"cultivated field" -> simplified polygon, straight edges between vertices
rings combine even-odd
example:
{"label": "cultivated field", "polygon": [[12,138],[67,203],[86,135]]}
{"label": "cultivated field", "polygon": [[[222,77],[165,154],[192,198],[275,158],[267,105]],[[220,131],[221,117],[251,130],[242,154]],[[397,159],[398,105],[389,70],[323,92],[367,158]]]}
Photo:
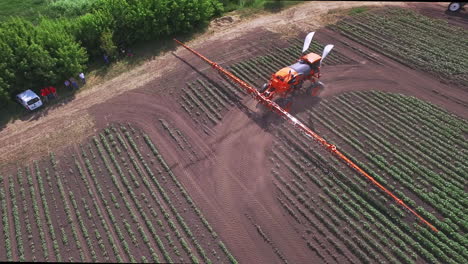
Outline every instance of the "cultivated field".
{"label": "cultivated field", "polygon": [[[305,91],[295,98],[291,113],[332,144],[437,228],[439,232],[433,232],[369,182],[274,114],[262,114],[255,108],[256,102],[232,83],[185,50],[178,50],[171,59],[178,63],[160,78],[88,109],[96,123],[95,134],[83,142],[65,147],[29,163],[2,169],[0,186],[1,220],[0,260],[53,261],[242,263],[464,263],[468,261],[466,180],[468,172],[467,52],[447,53],[442,47],[453,47],[468,43],[467,30],[434,18],[420,15],[409,9],[385,8],[367,11],[346,18],[335,25],[317,30],[309,52],[321,53],[323,46],[331,42],[335,47],[322,66],[322,80],[326,86],[320,97],[311,97]],[[279,34],[257,29],[238,39],[195,46],[196,50],[215,61],[255,87],[260,87],[277,70],[295,61],[300,54],[305,31],[294,38],[282,39]]]}
{"label": "cultivated field", "polygon": [[[299,230],[297,240],[305,244],[324,263],[362,262],[366,263],[379,262],[403,263],[426,262],[460,263],[468,258],[465,233],[467,229],[466,193],[464,189],[467,175],[466,138],[468,131],[468,122],[429,103],[405,95],[377,92],[353,92],[322,100],[314,107],[298,114],[312,129],[334,144],[352,160],[438,228],[440,232],[435,234],[420,224],[384,193],[321,149],[319,145],[297,132],[288,124],[280,124],[270,116],[266,116],[274,125],[268,129],[277,136],[268,159],[278,204],[290,218],[289,223]],[[222,85],[212,84],[198,78],[195,82],[187,84],[180,101],[182,107],[193,120],[202,127],[216,125],[222,118],[222,111],[242,99],[242,93],[227,81]],[[270,54],[241,62],[229,68],[231,72],[258,87],[274,69],[293,61],[301,46],[298,40],[293,40],[290,48],[276,50],[276,58]],[[334,52],[325,65],[351,64],[356,62],[339,52]],[[274,243],[256,223],[258,234],[269,244]],[[282,261],[286,259],[274,244],[272,248]],[[317,44],[311,49],[321,50],[321,45]]]}
{"label": "cultivated field", "polygon": [[145,134],[129,125],[114,124],[95,136],[90,141],[68,149],[68,154],[58,158],[53,152],[47,160],[41,160],[2,175],[3,184],[0,188],[3,221],[2,226],[4,242],[1,248],[4,260],[37,261],[122,262],[186,262],[199,263],[224,262],[236,263],[235,259],[210,225],[184,188],[172,172],[159,152],[154,142]]}
{"label": "cultivated field", "polygon": [[[450,26],[446,21],[435,20],[406,9],[398,8],[389,8],[376,12],[365,12],[340,21],[335,25],[329,27],[338,31],[343,35],[377,52],[392,58],[407,66],[416,68],[430,73],[442,80],[464,87],[468,87],[468,51],[459,47],[468,45],[468,39],[464,28]],[[454,49],[458,52],[449,52]]]}
{"label": "cultivated field", "polygon": [[[367,263],[378,262],[404,263],[423,262],[461,263],[467,260],[466,242],[466,194],[464,190],[467,174],[466,155],[459,155],[467,148],[463,134],[468,132],[468,122],[452,116],[439,108],[411,97],[378,92],[352,92],[326,100],[303,116],[319,134],[324,135],[356,163],[441,230],[436,234],[421,225],[404,210],[395,205],[393,200],[334,159],[317,151],[304,136],[299,135],[284,125],[278,134],[279,138],[272,151],[272,175],[277,179],[278,200],[305,234],[305,242],[325,262],[337,262],[354,261]],[[329,253],[334,248],[337,252]]]}

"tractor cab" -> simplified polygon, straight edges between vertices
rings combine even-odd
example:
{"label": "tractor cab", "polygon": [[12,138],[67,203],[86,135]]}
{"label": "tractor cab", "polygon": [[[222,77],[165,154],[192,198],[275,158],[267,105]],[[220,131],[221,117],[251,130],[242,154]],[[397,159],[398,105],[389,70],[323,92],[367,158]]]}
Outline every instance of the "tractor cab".
{"label": "tractor cab", "polygon": [[320,55],[314,53],[310,53],[301,57],[301,60],[303,60],[311,64],[319,63],[322,58]]}
{"label": "tractor cab", "polygon": [[306,62],[314,71],[314,73],[318,72],[320,66],[320,62],[322,58],[320,55],[314,53],[310,53],[303,56],[302,56],[300,60]]}

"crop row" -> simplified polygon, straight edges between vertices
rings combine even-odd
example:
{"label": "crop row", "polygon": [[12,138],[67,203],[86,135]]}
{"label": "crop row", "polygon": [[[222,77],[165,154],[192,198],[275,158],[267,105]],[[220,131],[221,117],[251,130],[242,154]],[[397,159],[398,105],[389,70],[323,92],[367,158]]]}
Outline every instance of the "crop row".
{"label": "crop row", "polygon": [[[448,226],[432,216],[425,210],[418,207],[417,211],[425,217],[437,225],[444,232],[439,232],[436,237],[429,232],[419,235],[415,235],[416,239],[416,245],[414,240],[408,240],[407,243],[411,243],[420,253],[426,260],[436,258],[446,262],[460,261],[467,257],[466,253],[463,249],[464,239],[459,234],[455,233],[450,222],[457,222],[455,215],[448,213],[446,222],[450,224]],[[350,114],[353,107],[348,105],[342,110],[338,111],[329,109],[325,111],[323,110],[318,110],[315,112],[321,112],[314,115],[313,117],[328,129],[335,131],[338,134],[350,135],[356,133],[366,137],[371,135],[376,136],[376,133],[364,132],[363,128],[356,127],[351,129],[346,128],[351,124],[343,126],[343,119],[340,119],[340,127],[334,121],[338,115],[346,115]],[[390,213],[390,211],[380,207],[391,217],[391,221],[398,222],[398,225],[407,232],[416,233],[408,225],[400,220],[403,215],[400,210],[391,209],[396,213]],[[430,202],[431,199],[435,199],[450,200],[451,193],[444,189],[434,191],[434,194],[429,192],[428,194],[420,193],[422,198]],[[371,161],[376,164],[371,166],[378,170],[388,171],[389,168],[396,171],[398,167],[389,167],[379,155],[368,155]],[[379,129],[378,134],[381,134],[379,140],[374,142],[371,146],[380,146],[378,143],[385,140],[389,136],[389,132],[383,133],[385,130]],[[358,150],[363,147],[348,139],[349,137],[341,137],[342,141]],[[405,202],[409,199],[398,190],[394,190]],[[348,120],[356,120],[358,117],[356,113],[347,117]],[[408,188],[414,189],[412,178],[408,180]],[[333,115],[327,114],[327,117],[321,118],[318,116],[322,113],[333,113]],[[368,120],[359,117],[360,122],[366,123]],[[400,177],[405,177],[406,172],[400,172]],[[422,251],[418,244],[426,248],[426,251]],[[452,204],[456,205],[459,200],[452,200]],[[398,182],[405,182],[404,178],[399,178]],[[399,149],[391,149],[389,154],[398,150]],[[447,237],[448,234],[453,235],[452,240]],[[293,155],[300,157],[304,152]],[[400,167],[401,170],[407,170],[407,167]],[[464,213],[460,212],[459,216],[463,218]],[[296,188],[300,190],[299,185],[295,184]],[[428,254],[429,249],[434,255]],[[366,152],[358,151],[361,152],[366,156]],[[374,151],[380,151],[377,147]],[[331,104],[329,101],[324,104]],[[362,141],[359,144],[365,145]],[[313,163],[317,161],[309,160]],[[464,223],[459,222],[460,226]],[[307,144],[306,140],[303,144]],[[342,103],[339,105],[345,105]],[[398,166],[401,164],[395,164]],[[330,123],[330,125],[325,124]]]}
{"label": "crop row", "polygon": [[[115,222],[115,218],[113,218],[102,189],[99,183],[93,167],[86,153],[82,147],[81,149],[82,153],[80,154],[83,156],[86,169],[92,180],[97,191],[95,192],[100,196],[96,197],[94,194],[92,201],[93,201],[93,206],[105,231],[116,259],[119,263],[123,262],[123,258],[114,238],[111,229],[111,227],[113,231],[115,228],[115,232],[119,234],[119,240],[121,236],[118,231],[117,226]],[[108,216],[111,221],[106,220],[98,204],[97,198],[99,197],[105,208]],[[85,175],[79,167],[78,168],[81,178],[85,184],[88,189],[91,189],[88,181]],[[95,233],[96,236],[99,242],[102,239],[101,234]],[[96,160],[96,156],[92,152],[93,159]],[[109,222],[110,222],[115,226],[111,226]],[[91,147],[89,144],[89,148],[91,152]]]}
{"label": "crop row", "polygon": [[[437,141],[437,138],[444,139],[444,136],[435,130],[431,131],[431,128],[425,126],[424,128],[418,129],[418,123],[416,119],[411,117],[408,114],[403,117],[395,107],[382,105],[382,107],[378,108],[374,105],[373,109],[368,109],[366,112],[367,116],[372,115],[378,115],[382,121],[378,124],[391,130],[392,136],[398,135],[402,139],[406,139],[410,137],[413,141],[416,136],[419,144],[414,146],[424,152],[421,154],[431,157],[428,161],[437,160],[440,162],[433,162],[435,167],[440,167],[439,163],[444,164],[443,172],[444,180],[461,189],[463,188],[462,179],[467,176],[466,171],[462,168],[467,166],[460,165],[465,161],[459,160],[459,157],[465,156],[459,154],[455,144],[442,143],[441,141]],[[369,96],[368,98],[370,102],[375,101],[375,96]],[[349,103],[349,100],[338,98],[338,100],[345,101],[344,103]],[[399,125],[402,129],[398,130],[394,129]],[[384,101],[376,100],[377,103],[382,103]],[[389,118],[383,122],[383,117]],[[444,177],[447,172],[450,177]],[[368,118],[370,122],[376,122]],[[451,162],[454,160],[458,160],[458,162]],[[391,116],[388,112],[394,113]],[[357,106],[355,110],[360,110]],[[432,133],[426,133],[427,130]],[[390,122],[393,126],[389,126]],[[388,109],[389,111],[384,111]]]}
{"label": "crop row", "polygon": [[7,205],[6,197],[4,189],[4,180],[3,175],[0,175],[0,198],[1,206],[3,231],[4,243],[5,243],[6,257],[7,261],[12,261],[12,249],[10,237],[9,216]]}
{"label": "crop row", "polygon": [[[308,172],[305,172],[305,167],[296,161],[297,153],[291,152],[293,148],[288,151],[281,146],[276,146],[281,152],[282,157],[278,154],[274,154],[278,159],[282,161],[287,168],[298,178],[301,184],[292,179],[293,184],[291,187],[287,182],[286,185],[293,195],[295,195],[301,203],[306,204],[306,207],[311,207],[320,208],[325,215],[331,218],[336,227],[342,225],[338,219],[334,218],[334,214],[332,214],[320,205],[315,199],[307,190],[307,180],[300,175],[305,175],[315,183],[323,185],[326,195],[339,204],[340,209],[334,205],[331,207],[335,212],[335,214],[343,216],[341,212],[342,208],[345,210],[346,214],[348,214],[357,221],[360,220],[357,214],[347,205],[335,195],[329,191],[320,178],[317,178]],[[369,247],[365,242],[358,246],[365,251],[362,252],[352,247],[349,250],[355,254],[359,254],[356,256],[362,261],[367,262],[369,261],[365,255],[369,256],[375,260],[373,261],[378,261],[379,257],[373,252],[369,252]],[[367,243],[371,243],[362,230],[359,234],[364,237],[364,239]],[[353,223],[351,219],[346,217],[345,222],[352,225]],[[325,178],[326,185],[332,186],[332,184],[329,180]],[[337,234],[339,230],[331,228],[332,233]],[[293,163],[296,168],[291,167],[286,161]],[[372,244],[372,247],[382,249],[376,244]],[[355,230],[361,231],[358,226],[353,226]],[[381,251],[380,254],[386,254]],[[352,239],[357,240],[357,238],[353,238]],[[300,171],[296,170],[297,167]]]}
{"label": "crop row", "polygon": [[143,165],[147,174],[148,174],[157,188],[164,200],[171,210],[174,215],[175,215],[178,222],[183,228],[185,232],[192,241],[197,249],[199,253],[204,259],[206,262],[211,263],[211,260],[207,257],[205,252],[194,236],[184,219],[178,212],[173,203],[162,186],[160,182],[159,182],[150,168],[147,164],[129,133],[125,131],[125,135],[130,143],[130,145],[136,154],[138,158]]}
{"label": "crop row", "polygon": [[[359,191],[358,195],[363,195],[367,201],[362,200],[359,196],[354,195],[354,199],[360,198],[357,200],[362,204],[360,205],[356,204],[349,199],[345,199],[346,203],[353,205],[361,214],[370,220],[370,222],[375,224],[375,220],[368,213],[374,213],[379,216],[381,221],[391,228],[387,229],[381,225],[380,232],[388,233],[392,231],[400,230],[394,226],[388,219],[381,218],[382,215],[372,206],[376,206],[375,202],[376,201],[372,202],[373,199],[363,192],[362,188],[354,184],[351,184]],[[345,176],[337,170],[333,166],[329,166],[328,169],[322,168],[322,171],[327,173],[326,178],[314,178],[316,182],[318,180],[327,182],[326,186],[327,185],[336,187],[336,183],[337,179],[335,173],[344,177],[344,178],[349,180],[349,177]],[[398,241],[397,237],[406,237],[408,242],[412,240],[401,232],[398,236],[388,234],[387,238],[388,237],[394,239],[395,243],[398,242],[396,245],[400,245],[402,241]],[[310,162],[314,162],[314,159],[321,157],[313,149],[309,149],[308,153],[313,152],[316,158],[311,158],[309,153],[306,157]],[[405,259],[405,254],[398,250],[398,248],[392,248],[394,252],[401,260]],[[300,145],[293,144],[293,142],[298,140],[288,140],[288,144],[296,148],[301,148]],[[325,188],[323,183],[317,184]],[[411,250],[406,254],[413,254]],[[380,234],[375,238],[380,239]],[[381,244],[384,245],[388,245],[388,242]],[[335,181],[335,183],[330,182],[329,180]],[[381,207],[377,206],[377,208],[381,210]],[[363,212],[364,207],[367,209]],[[365,205],[365,207],[360,206]],[[366,211],[370,209],[373,210]],[[340,205],[343,206],[343,203]],[[428,256],[430,257],[430,253]]]}
{"label": "crop row", "polygon": [[[429,193],[431,197],[427,196],[426,192],[420,191],[419,196],[441,211],[446,215],[450,215],[454,213],[463,219],[466,215],[457,208],[462,208],[457,201],[464,202],[463,190],[458,191],[455,187],[451,188],[447,181],[441,180],[439,176],[430,172],[429,170],[424,171],[424,167],[419,166],[417,162],[411,160],[406,154],[397,152],[399,151],[388,143],[388,148],[380,144],[386,140],[376,134],[377,133],[370,134],[368,131],[360,133],[373,140],[373,144],[368,145],[376,151],[382,150],[382,148],[395,155],[399,161],[396,165],[406,164],[409,167],[400,167],[403,169],[408,169],[420,171],[420,177],[425,177],[432,184],[434,184],[440,188],[437,194],[433,194]],[[340,119],[353,127],[352,130],[357,131],[362,128],[359,123],[353,124],[346,121],[362,117],[350,116],[347,119]],[[346,110],[341,113],[334,112],[333,116],[345,115],[353,112],[353,107],[349,106],[351,105],[343,104],[347,106]],[[413,158],[422,158],[425,160],[431,160],[427,155],[418,152],[418,156],[414,156]],[[380,159],[383,163],[373,160],[377,165],[385,167],[386,160],[380,156]],[[412,179],[408,179],[408,186],[410,190],[418,191],[413,187]],[[404,173],[400,171],[398,176],[399,182],[403,180]],[[386,128],[378,128],[379,134],[385,132]],[[398,134],[397,131],[393,131],[385,133],[388,135]],[[412,150],[403,141],[404,149],[406,150]],[[464,221],[458,222],[457,218],[453,219],[463,227],[464,225]],[[402,140],[409,140],[401,135],[397,139]],[[435,201],[438,196],[443,199],[441,204],[439,199]],[[326,113],[333,113],[329,108]],[[433,189],[436,193],[437,190],[434,185]],[[454,196],[454,200],[451,200],[450,196]],[[367,119],[372,121],[369,116]],[[357,149],[361,152],[365,152],[364,151]],[[333,119],[334,118],[329,118],[326,120]],[[396,174],[392,174],[393,176],[397,176]],[[375,147],[380,146],[380,149]],[[429,178],[427,174],[431,175]],[[458,192],[460,196],[456,195]],[[410,165],[411,162],[414,165]]]}
{"label": "crop row", "polygon": [[[446,50],[451,48],[456,49],[460,45],[468,43],[468,39],[463,34],[459,35],[449,34],[446,32],[457,31],[454,27],[440,22],[440,20],[432,19],[417,14],[413,11],[403,10],[399,8],[390,8],[384,11],[382,10],[375,12],[366,12],[340,21],[330,28],[338,31],[345,36],[377,52],[390,57],[410,67],[414,66],[420,69],[430,72],[440,78],[447,79],[462,86],[468,85],[468,77],[464,69],[468,68],[468,52],[464,51],[456,54],[447,54]],[[436,24],[440,24],[435,28],[431,27]],[[431,26],[428,31],[428,21]]]}
{"label": "crop row", "polygon": [[60,262],[61,260],[61,256],[57,239],[55,233],[50,213],[48,204],[45,193],[45,190],[40,170],[39,165],[37,161],[35,161],[34,164],[37,180],[38,185],[39,189],[39,193],[41,198],[42,206],[48,228],[49,234],[52,240],[52,243],[55,256],[57,261]]}
{"label": "crop row", "polygon": [[59,190],[61,200],[63,203],[64,208],[67,218],[67,222],[71,229],[73,237],[75,241],[79,254],[81,261],[86,261],[85,253],[84,253],[80,238],[76,229],[75,223],[78,222],[73,219],[72,212],[69,205],[68,198],[67,200],[65,189],[60,178],[58,164],[53,153],[51,153],[50,156],[53,170],[53,174],[55,177],[56,183]]}
{"label": "crop row", "polygon": [[[59,161],[54,153],[50,153],[49,161],[34,161],[31,166],[18,169],[0,182],[0,206],[4,260],[37,261],[63,261],[64,257],[71,261],[153,262],[174,262],[213,263],[213,258],[221,262],[223,258],[232,263],[237,262],[172,171],[149,136],[130,126],[117,128],[111,126],[84,144],[80,144],[78,155],[74,151]],[[188,139],[181,131],[172,127],[164,121],[163,125],[170,135],[177,139],[182,149],[194,151]],[[154,155],[155,162],[149,155]],[[34,245],[39,242],[40,248]],[[218,100],[218,106],[223,106]]]}
{"label": "crop row", "polygon": [[[170,176],[169,177],[175,185],[180,193],[181,193],[185,200],[190,206],[198,217],[201,222],[209,232],[213,239],[218,239],[218,236],[206,219],[200,210],[182,185],[172,171],[162,156],[159,151],[151,140],[147,134],[143,134],[143,138],[145,142],[150,149],[153,154],[157,159],[166,173]],[[219,244],[223,251],[227,256],[231,263],[238,263],[235,259],[219,239],[220,244]],[[184,219],[180,216],[181,220]],[[176,217],[178,214],[176,211]],[[201,253],[203,257],[203,252],[201,252]],[[194,244],[197,245],[197,243]]]}
{"label": "crop row", "polygon": [[[147,162],[135,140],[141,138],[139,133],[132,135],[127,127],[120,126],[120,130],[126,140],[128,145],[121,140],[122,147],[126,149],[128,157],[139,177],[143,182],[153,200],[157,204],[159,209],[180,243],[189,256],[192,262],[200,262],[182,235],[178,230],[177,224],[181,226],[197,250],[199,254],[207,263],[211,261],[202,246],[198,241],[193,232],[187,224],[172,200],[169,196],[171,194],[178,200],[178,194],[171,188],[166,189],[167,180],[162,171],[156,168],[157,173],[153,173],[153,169]],[[216,240],[217,235],[208,223],[182,186],[178,181],[152,142],[146,134],[142,134],[146,144],[159,162],[163,169],[170,177],[182,195],[200,218],[203,224]],[[178,139],[180,143],[190,147],[187,140],[182,133],[177,129],[175,133],[172,128],[164,121],[167,129]],[[105,130],[108,138],[119,138],[120,132],[113,127]],[[178,256],[178,251],[168,232],[164,236],[169,244],[175,251]],[[127,166],[122,155],[119,160],[124,161],[123,166]],[[173,222],[171,214],[175,216],[177,223]],[[158,215],[155,211],[151,210],[153,217]],[[212,253],[218,258],[216,251],[212,250]],[[156,222],[162,227],[162,222],[158,220]],[[165,204],[163,204],[158,196],[161,196]],[[135,131],[134,127],[129,126],[130,130]],[[111,139],[110,144],[116,147]],[[169,207],[170,211],[166,211],[165,207]],[[144,197],[145,203],[149,202]],[[155,165],[151,159],[151,164]],[[114,132],[111,135],[110,130]],[[153,189],[155,185],[156,190]],[[158,179],[161,178],[162,182]]]}

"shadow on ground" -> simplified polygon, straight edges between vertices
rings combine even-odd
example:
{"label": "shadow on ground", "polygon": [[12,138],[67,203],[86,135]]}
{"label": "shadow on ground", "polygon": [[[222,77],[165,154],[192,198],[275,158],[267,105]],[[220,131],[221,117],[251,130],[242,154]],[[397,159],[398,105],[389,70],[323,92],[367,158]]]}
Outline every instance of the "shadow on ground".
{"label": "shadow on ground", "polygon": [[466,21],[464,22],[468,22],[468,7],[465,7],[465,10],[462,10],[458,12],[451,12],[447,10],[445,11],[445,15],[449,16],[447,17],[461,18],[459,19]]}
{"label": "shadow on ground", "polygon": [[43,105],[39,108],[35,110],[31,111],[27,110],[23,106],[16,102],[11,102],[3,108],[0,114],[0,130],[6,127],[7,124],[15,120],[28,121],[33,121],[38,120],[43,117],[47,115],[50,111],[68,103],[75,99],[76,90],[73,91],[69,90],[64,92],[65,88],[57,89],[58,98],[46,102],[41,98]]}

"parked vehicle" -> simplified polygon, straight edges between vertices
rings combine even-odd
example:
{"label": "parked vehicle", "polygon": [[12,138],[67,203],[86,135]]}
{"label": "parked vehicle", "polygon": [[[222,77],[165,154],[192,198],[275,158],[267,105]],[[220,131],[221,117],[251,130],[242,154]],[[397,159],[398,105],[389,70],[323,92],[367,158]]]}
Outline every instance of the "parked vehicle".
{"label": "parked vehicle", "polygon": [[43,104],[39,96],[31,90],[29,89],[21,93],[16,96],[16,100],[28,110],[32,111],[38,108],[43,105]]}
{"label": "parked vehicle", "polygon": [[454,12],[458,12],[463,9],[464,11],[464,6],[468,3],[466,2],[451,2],[448,7],[448,11]]}

